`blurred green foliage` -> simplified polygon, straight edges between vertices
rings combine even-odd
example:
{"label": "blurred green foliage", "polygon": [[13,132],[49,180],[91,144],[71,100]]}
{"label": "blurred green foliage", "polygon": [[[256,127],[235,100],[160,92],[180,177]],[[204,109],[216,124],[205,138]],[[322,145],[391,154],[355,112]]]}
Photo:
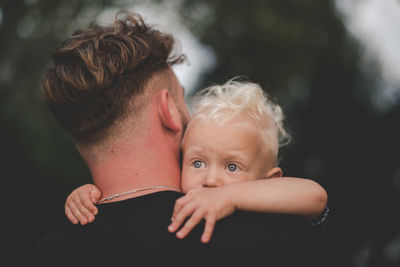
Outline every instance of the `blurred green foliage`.
{"label": "blurred green foliage", "polygon": [[[289,0],[285,1],[187,0],[182,2],[180,13],[184,22],[200,40],[214,50],[216,57],[216,67],[203,76],[199,88],[216,83],[221,83],[237,75],[242,75],[264,87],[285,110],[289,131],[293,138],[292,144],[282,148],[281,163],[286,175],[313,178],[328,190],[331,212],[328,222],[322,226],[321,233],[331,253],[333,266],[396,266],[400,258],[388,258],[385,252],[399,230],[399,220],[396,215],[399,207],[399,191],[393,185],[394,179],[400,179],[399,164],[397,153],[399,149],[399,127],[400,103],[385,112],[381,112],[372,106],[369,92],[376,90],[374,71],[366,74],[360,70],[360,48],[346,33],[343,23],[336,13],[333,1]],[[90,181],[90,174],[74,147],[72,141],[55,123],[40,96],[41,75],[50,62],[50,57],[57,45],[77,28],[88,25],[101,11],[110,6],[123,8],[140,1],[84,0],[8,0],[0,2],[0,156],[4,197],[8,201],[3,212],[7,219],[2,240],[7,243],[10,251],[0,261],[7,263],[31,246],[42,236],[63,221],[63,204],[66,196],[77,186]]]}

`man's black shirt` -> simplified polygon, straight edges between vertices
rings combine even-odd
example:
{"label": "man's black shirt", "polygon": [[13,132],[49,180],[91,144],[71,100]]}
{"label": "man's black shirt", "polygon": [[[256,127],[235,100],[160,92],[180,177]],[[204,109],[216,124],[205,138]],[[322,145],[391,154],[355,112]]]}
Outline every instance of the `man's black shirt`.
{"label": "man's black shirt", "polygon": [[238,211],[217,223],[210,243],[204,244],[200,242],[200,237],[204,228],[204,223],[200,224],[185,239],[179,240],[167,230],[175,202],[183,194],[171,191],[163,191],[121,201],[98,205],[99,212],[94,222],[85,226],[75,225],[67,222],[44,238],[23,256],[15,262],[15,266],[170,266],[323,266],[324,252],[314,230],[306,219],[296,216],[267,214]]}

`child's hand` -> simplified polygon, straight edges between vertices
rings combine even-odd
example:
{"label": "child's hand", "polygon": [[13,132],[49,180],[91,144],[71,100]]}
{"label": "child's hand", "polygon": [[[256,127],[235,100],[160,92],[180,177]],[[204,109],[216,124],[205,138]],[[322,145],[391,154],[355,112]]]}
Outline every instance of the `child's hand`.
{"label": "child's hand", "polygon": [[179,238],[183,238],[204,218],[206,221],[204,231],[201,238],[201,242],[206,243],[210,240],[216,221],[228,216],[234,212],[235,208],[234,204],[230,201],[229,196],[222,186],[215,188],[205,188],[193,190],[190,190],[187,194],[176,201],[172,218],[172,222],[168,229],[171,232],[175,232],[182,224],[187,217],[190,217],[182,228],[177,232],[176,236]]}
{"label": "child's hand", "polygon": [[74,224],[78,224],[79,222],[83,225],[94,221],[94,216],[97,215],[98,211],[97,207],[94,204],[101,198],[101,193],[97,187],[91,184],[86,184],[74,190],[67,198],[65,205],[65,213],[68,219]]}

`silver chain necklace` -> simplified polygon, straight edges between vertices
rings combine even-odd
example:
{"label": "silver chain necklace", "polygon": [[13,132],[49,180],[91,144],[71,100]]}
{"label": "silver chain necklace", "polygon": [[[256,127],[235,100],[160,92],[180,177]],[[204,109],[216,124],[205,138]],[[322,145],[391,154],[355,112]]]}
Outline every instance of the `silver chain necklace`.
{"label": "silver chain necklace", "polygon": [[143,191],[154,189],[163,189],[165,188],[174,190],[179,192],[180,190],[174,187],[170,186],[163,185],[159,185],[157,186],[153,186],[143,187],[135,189],[121,193],[110,196],[106,198],[104,198],[98,201],[97,204],[119,197],[130,194],[132,194]]}

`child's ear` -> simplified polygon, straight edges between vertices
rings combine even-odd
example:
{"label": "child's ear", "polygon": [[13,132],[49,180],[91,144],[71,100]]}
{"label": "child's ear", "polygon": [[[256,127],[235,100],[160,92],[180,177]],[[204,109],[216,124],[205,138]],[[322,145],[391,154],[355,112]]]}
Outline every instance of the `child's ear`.
{"label": "child's ear", "polygon": [[181,126],[176,122],[180,120],[179,119],[175,117],[178,115],[177,112],[174,112],[175,104],[175,102],[173,101],[169,92],[167,89],[164,89],[159,92],[160,101],[159,102],[159,113],[161,121],[164,127],[175,132],[179,132],[181,130]]}
{"label": "child's ear", "polygon": [[267,172],[266,177],[267,178],[273,178],[282,177],[282,172],[281,168],[277,167],[275,167],[273,168]]}

